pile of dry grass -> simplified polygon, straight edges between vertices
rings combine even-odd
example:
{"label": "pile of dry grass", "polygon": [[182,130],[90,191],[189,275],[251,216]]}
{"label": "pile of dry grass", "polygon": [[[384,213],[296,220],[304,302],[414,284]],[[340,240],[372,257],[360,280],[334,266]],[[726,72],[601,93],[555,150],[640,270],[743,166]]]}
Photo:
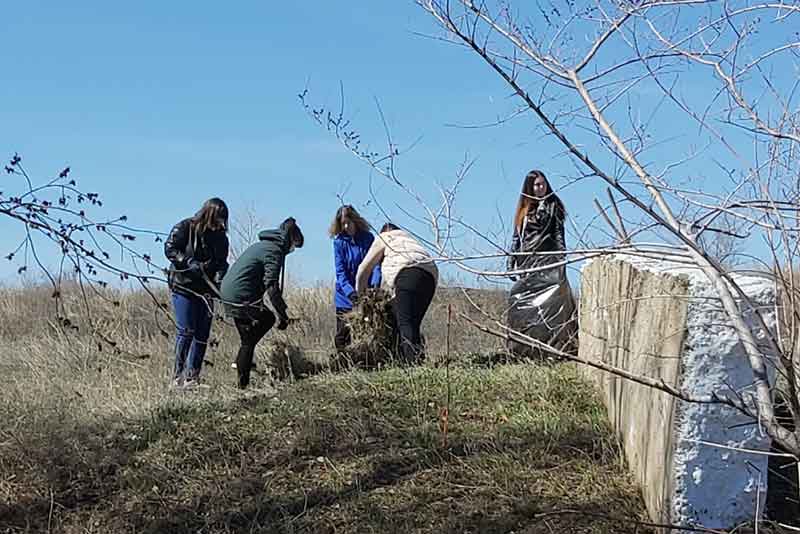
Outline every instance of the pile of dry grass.
{"label": "pile of dry grass", "polygon": [[377,369],[394,360],[396,340],[394,323],[389,293],[381,289],[371,289],[359,301],[357,307],[345,316],[351,332],[351,344],[345,349],[321,361],[315,360],[313,352],[283,337],[272,338],[266,348],[266,358],[271,369],[271,374],[275,380],[291,380],[316,374],[326,369],[340,371],[353,368],[370,369]]}
{"label": "pile of dry grass", "polygon": [[275,339],[271,340],[267,348],[267,360],[272,372],[274,379],[279,380],[294,379],[306,377],[321,372],[326,366],[310,358],[300,346],[284,339]]}
{"label": "pile of dry grass", "polygon": [[378,288],[373,288],[360,298],[354,310],[344,316],[351,332],[351,343],[345,350],[335,356],[334,368],[353,367],[353,366],[370,369],[377,368],[394,360],[396,340],[396,331],[391,306],[391,296],[385,290]]}

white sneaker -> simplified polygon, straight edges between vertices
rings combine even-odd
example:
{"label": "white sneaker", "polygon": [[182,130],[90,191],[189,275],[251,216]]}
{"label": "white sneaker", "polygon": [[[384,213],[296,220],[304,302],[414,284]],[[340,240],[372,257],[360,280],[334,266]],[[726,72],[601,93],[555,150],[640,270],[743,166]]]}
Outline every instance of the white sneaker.
{"label": "white sneaker", "polygon": [[200,377],[190,378],[184,381],[183,388],[186,389],[208,388],[211,387],[201,382]]}

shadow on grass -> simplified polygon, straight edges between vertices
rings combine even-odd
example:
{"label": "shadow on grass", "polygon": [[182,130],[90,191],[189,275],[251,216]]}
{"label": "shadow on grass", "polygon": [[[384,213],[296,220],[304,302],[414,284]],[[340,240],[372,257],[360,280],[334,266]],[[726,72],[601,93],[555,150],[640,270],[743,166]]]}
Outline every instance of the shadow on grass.
{"label": "shadow on grass", "polygon": [[[0,438],[1,464],[15,474],[11,487],[0,485],[0,532],[135,532],[139,533],[314,532],[648,532],[628,522],[599,519],[592,513],[637,518],[643,507],[636,491],[625,482],[616,449],[589,422],[565,426],[554,434],[538,424],[505,428],[473,420],[451,430],[448,447],[442,447],[434,409],[423,426],[411,416],[420,408],[403,389],[382,389],[376,398],[355,391],[337,397],[338,390],[312,385],[317,396],[309,399],[307,391],[297,387],[279,402],[262,397],[221,404],[184,405],[160,408],[147,418],[133,421],[110,421],[82,427],[76,420],[61,419],[10,444]],[[591,494],[575,494],[585,470],[592,472]],[[507,387],[497,387],[497,400],[507,394]],[[570,514],[551,514],[569,508]]]}
{"label": "shadow on grass", "polygon": [[[114,530],[125,532],[189,534],[199,532],[451,532],[499,533],[522,529],[526,532],[551,532],[553,527],[564,526],[564,532],[646,532],[623,518],[619,521],[600,519],[590,514],[622,514],[614,506],[631,500],[631,495],[609,492],[597,500],[561,498],[543,495],[533,499],[529,493],[499,498],[491,488],[503,482],[483,473],[480,480],[471,480],[465,465],[482,456],[504,455],[514,458],[521,452],[541,449],[542,441],[532,437],[497,449],[489,445],[457,444],[446,449],[362,450],[353,452],[369,459],[369,468],[338,489],[315,486],[315,474],[304,467],[306,463],[289,453],[277,457],[270,463],[256,465],[251,473],[225,481],[215,480],[193,498],[193,502],[166,504],[144,503],[123,516],[117,515]],[[304,473],[304,487],[266,484],[264,475],[279,467]],[[577,433],[559,442],[558,446],[575,454],[596,455],[594,439]],[[567,458],[561,457],[529,468],[533,470],[554,469]],[[566,509],[573,511],[544,520],[539,515]],[[463,486],[476,483],[474,492],[464,492]]]}
{"label": "shadow on grass", "polygon": [[94,424],[81,423],[74,417],[62,416],[50,419],[43,415],[23,427],[5,430],[0,435],[0,446],[0,471],[7,488],[0,495],[0,533],[60,531],[55,527],[64,519],[99,506],[124,490],[123,473],[131,464],[137,453],[147,449],[166,435],[176,432],[176,425],[179,420],[188,420],[199,415],[198,410],[192,407],[181,408],[168,407],[158,409],[148,418],[132,426],[128,422],[117,420]]}

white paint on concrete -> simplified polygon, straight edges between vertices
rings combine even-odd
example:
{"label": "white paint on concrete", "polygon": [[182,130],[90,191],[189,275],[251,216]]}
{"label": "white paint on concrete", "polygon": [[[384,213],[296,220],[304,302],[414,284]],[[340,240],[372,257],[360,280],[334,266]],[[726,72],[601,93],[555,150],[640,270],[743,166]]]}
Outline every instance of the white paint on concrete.
{"label": "white paint on concrete", "polygon": [[[679,401],[675,413],[676,445],[672,455],[672,465],[664,467],[673,471],[672,523],[683,526],[701,525],[707,528],[729,528],[754,518],[758,508],[757,503],[766,501],[767,456],[733,449],[769,451],[771,441],[752,419],[731,408],[716,404],[698,404]],[[626,261],[643,270],[687,278],[689,284],[687,330],[682,358],[680,385],[681,389],[701,395],[736,392],[744,396],[753,395],[752,374],[744,347],[734,329],[712,284],[701,270],[680,264],[618,255],[615,259]],[[733,276],[736,282],[761,312],[768,328],[774,331],[776,324],[774,283],[763,276]],[[768,332],[755,326],[754,313],[745,311],[746,324],[755,329],[758,342],[764,342]],[[759,347],[770,358],[776,357],[764,345]],[[740,309],[746,309],[744,302],[738,302]],[[719,444],[721,448],[700,442]]]}

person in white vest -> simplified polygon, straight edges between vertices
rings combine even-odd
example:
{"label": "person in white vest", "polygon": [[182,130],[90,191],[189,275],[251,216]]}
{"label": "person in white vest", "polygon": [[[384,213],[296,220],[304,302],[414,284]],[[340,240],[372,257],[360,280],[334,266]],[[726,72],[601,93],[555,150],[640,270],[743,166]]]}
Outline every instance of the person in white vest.
{"label": "person in white vest", "polygon": [[368,286],[370,275],[377,264],[381,264],[382,280],[382,287],[392,295],[392,308],[399,336],[399,356],[406,363],[420,363],[424,358],[421,334],[421,324],[434,296],[438,280],[438,270],[434,261],[423,245],[408,233],[391,223],[385,223],[359,266],[356,277],[356,295],[363,295]]}

